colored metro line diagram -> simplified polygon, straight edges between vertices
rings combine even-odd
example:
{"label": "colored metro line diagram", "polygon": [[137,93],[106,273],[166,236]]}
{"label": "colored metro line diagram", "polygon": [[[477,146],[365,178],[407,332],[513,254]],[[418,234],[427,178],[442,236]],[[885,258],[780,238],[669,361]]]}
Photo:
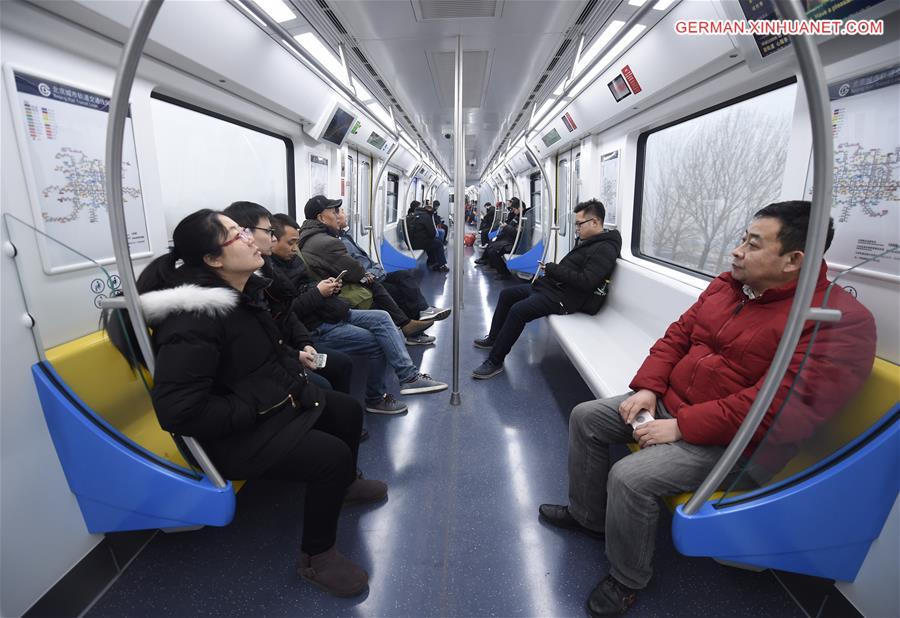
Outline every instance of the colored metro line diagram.
{"label": "colored metro line diagram", "polygon": [[879,148],[866,148],[858,143],[841,143],[835,148],[834,185],[834,207],[839,208],[838,221],[842,223],[847,222],[854,210],[868,217],[879,218],[889,214],[888,203],[900,201],[900,173],[900,146],[895,147],[893,151],[886,152]]}

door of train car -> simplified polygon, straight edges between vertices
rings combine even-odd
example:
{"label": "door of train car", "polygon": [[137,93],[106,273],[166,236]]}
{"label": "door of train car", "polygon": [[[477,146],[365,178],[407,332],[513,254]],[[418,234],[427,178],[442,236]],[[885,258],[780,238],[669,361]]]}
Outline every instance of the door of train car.
{"label": "door of train car", "polygon": [[581,158],[580,145],[559,154],[558,153],[556,171],[557,197],[556,202],[556,220],[559,227],[558,235],[559,239],[557,260],[573,248],[576,238],[574,231],[574,208],[580,199],[581,187],[581,178],[580,174]]}
{"label": "door of train car", "polygon": [[372,176],[372,161],[370,155],[350,148],[347,155],[347,196],[344,204],[351,233],[361,245],[369,243],[369,229],[372,225],[370,209],[370,203]]}

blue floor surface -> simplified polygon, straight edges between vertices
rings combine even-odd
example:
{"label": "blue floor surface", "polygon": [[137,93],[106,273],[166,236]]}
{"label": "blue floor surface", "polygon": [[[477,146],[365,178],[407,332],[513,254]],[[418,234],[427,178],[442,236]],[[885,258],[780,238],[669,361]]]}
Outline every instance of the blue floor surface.
{"label": "blue floor surface", "polygon": [[[389,500],[379,506],[344,509],[339,523],[338,548],[370,571],[369,593],[354,599],[334,599],[300,580],[294,573],[301,525],[302,487],[285,483],[251,482],[239,493],[236,520],[227,527],[156,536],[90,612],[90,616],[585,616],[584,601],[608,568],[601,541],[549,527],[538,521],[537,508],[541,502],[566,503],[567,417],[573,405],[593,397],[541,320],[530,324],[504,364],[507,371],[488,381],[474,381],[469,375],[488,353],[474,348],[470,341],[487,333],[497,295],[505,284],[472,267],[471,249],[466,249],[465,308],[461,316],[461,406],[450,406],[450,392],[406,397],[410,412],[396,417],[366,415],[371,438],[361,445],[360,464],[367,476],[389,482]],[[681,557],[671,545],[669,514],[663,509],[657,545],[656,575],[628,615],[637,616],[804,616],[769,572],[754,573],[721,566],[711,560]],[[422,370],[449,383],[452,375],[452,316],[427,332],[437,337],[437,346],[409,348]],[[452,306],[452,275],[419,270],[423,291],[433,306]]]}

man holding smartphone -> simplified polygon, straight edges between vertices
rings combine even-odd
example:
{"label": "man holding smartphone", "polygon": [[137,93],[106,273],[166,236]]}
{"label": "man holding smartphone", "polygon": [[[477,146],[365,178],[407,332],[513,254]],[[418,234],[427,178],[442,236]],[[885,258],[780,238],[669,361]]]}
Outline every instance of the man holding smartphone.
{"label": "man holding smartphone", "polygon": [[575,225],[578,243],[559,263],[539,263],[540,270],[545,274],[532,285],[526,284],[506,288],[501,292],[488,336],[474,341],[475,347],[491,350],[488,359],[472,372],[475,379],[490,379],[503,371],[503,361],[528,322],[548,315],[581,312],[592,314],[597,312],[605,299],[607,283],[615,267],[622,241],[618,230],[604,231],[605,208],[600,201],[593,199],[577,205],[575,209]]}

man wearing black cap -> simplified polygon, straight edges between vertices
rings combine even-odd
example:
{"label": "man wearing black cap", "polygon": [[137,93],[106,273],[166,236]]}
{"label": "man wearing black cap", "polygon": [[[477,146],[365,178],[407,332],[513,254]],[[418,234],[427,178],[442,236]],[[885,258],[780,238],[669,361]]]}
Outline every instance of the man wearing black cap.
{"label": "man wearing black cap", "polygon": [[339,199],[329,199],[320,194],[309,199],[304,208],[305,220],[301,227],[298,247],[308,267],[322,277],[334,277],[346,270],[343,281],[366,285],[372,293],[373,308],[385,310],[407,338],[414,337],[433,325],[433,320],[412,320],[404,313],[381,283],[369,276],[363,267],[349,254],[345,245],[340,239],[340,220],[339,211],[343,202]]}

